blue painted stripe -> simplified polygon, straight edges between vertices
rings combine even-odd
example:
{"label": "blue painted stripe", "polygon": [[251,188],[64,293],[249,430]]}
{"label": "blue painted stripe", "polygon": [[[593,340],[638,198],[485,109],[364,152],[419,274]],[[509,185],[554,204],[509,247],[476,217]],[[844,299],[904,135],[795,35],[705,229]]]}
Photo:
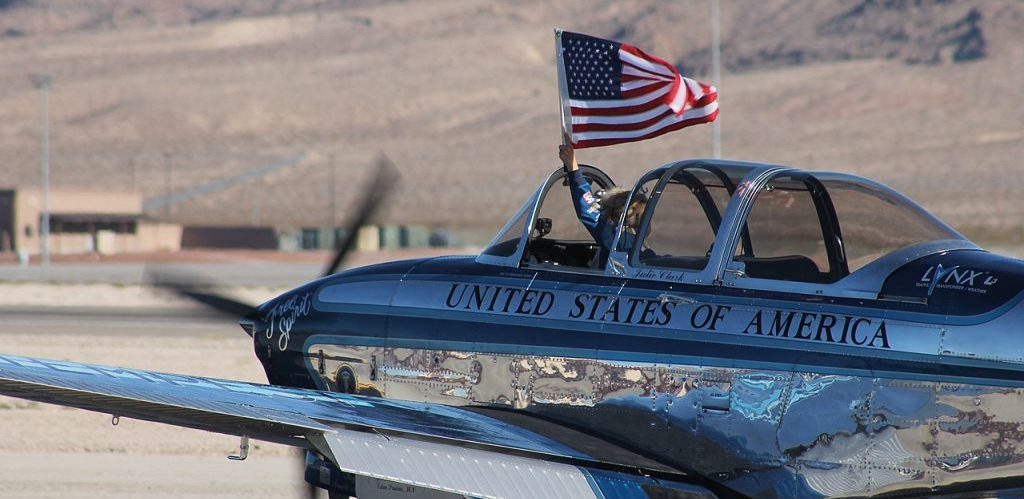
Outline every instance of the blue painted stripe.
{"label": "blue painted stripe", "polygon": [[477,345],[472,351],[542,355],[567,355],[585,358],[656,362],[668,362],[672,359],[703,359],[711,365],[721,365],[725,361],[730,367],[773,366],[782,371],[794,370],[835,374],[957,381],[970,378],[1002,386],[1019,386],[1024,384],[1024,365],[982,359],[951,357],[784,339],[684,330],[669,330],[646,327],[615,325],[616,332],[604,330],[602,324],[579,321],[432,309],[393,307],[388,335],[389,346],[423,344],[448,344]]}
{"label": "blue painted stripe", "polygon": [[643,489],[640,481],[645,481],[650,480],[639,476],[634,480],[627,480],[613,474],[596,470],[586,470],[581,468],[596,497],[600,499],[648,499],[649,497]]}
{"label": "blue painted stripe", "polygon": [[580,467],[576,468],[581,472],[586,479],[591,489],[594,493],[596,499],[607,499],[603,492],[602,493],[601,488],[588,469]]}
{"label": "blue painted stripe", "polygon": [[974,315],[949,315],[947,309],[931,311],[919,304],[890,301],[817,296],[716,286],[661,282],[572,272],[518,269],[479,264],[468,265],[466,261],[455,260],[444,262],[428,261],[417,267],[412,278],[417,280],[498,284],[522,286],[536,274],[534,286],[549,289],[552,284],[578,284],[594,286],[618,287],[626,283],[625,294],[666,291],[671,283],[673,292],[691,296],[700,301],[725,304],[750,304],[756,301],[760,306],[801,310],[809,308],[828,307],[830,313],[853,315],[935,324],[962,325],[975,325],[990,321],[1004,314],[1024,300],[1024,292],[1018,293],[1008,301],[983,313]]}
{"label": "blue painted stripe", "polygon": [[[596,496],[601,499],[640,499],[663,498],[686,498],[740,497],[738,493],[724,485],[699,477],[694,477],[694,483],[682,483],[675,481],[659,479],[643,475],[580,467],[579,470],[583,473]],[[710,489],[714,490],[719,494],[715,496]]]}

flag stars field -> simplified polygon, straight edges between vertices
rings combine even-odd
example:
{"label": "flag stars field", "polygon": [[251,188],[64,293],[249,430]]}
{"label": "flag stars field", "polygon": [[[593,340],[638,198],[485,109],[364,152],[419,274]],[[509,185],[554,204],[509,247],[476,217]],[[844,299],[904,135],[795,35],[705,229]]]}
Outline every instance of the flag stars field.
{"label": "flag stars field", "polygon": [[594,147],[648,139],[695,124],[712,122],[718,114],[717,91],[713,86],[681,76],[674,66],[659,58],[649,55],[630,45],[577,33],[558,31],[558,62],[561,66],[560,96],[569,111],[565,131],[577,148]]}

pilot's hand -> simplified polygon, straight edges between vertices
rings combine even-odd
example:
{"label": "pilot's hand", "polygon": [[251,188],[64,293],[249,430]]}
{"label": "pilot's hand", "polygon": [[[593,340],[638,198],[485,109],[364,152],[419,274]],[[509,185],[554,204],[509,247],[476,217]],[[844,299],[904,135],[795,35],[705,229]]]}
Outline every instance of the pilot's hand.
{"label": "pilot's hand", "polygon": [[574,150],[571,143],[564,143],[559,146],[559,157],[561,160],[566,171],[572,172],[578,169],[578,164],[575,158]]}

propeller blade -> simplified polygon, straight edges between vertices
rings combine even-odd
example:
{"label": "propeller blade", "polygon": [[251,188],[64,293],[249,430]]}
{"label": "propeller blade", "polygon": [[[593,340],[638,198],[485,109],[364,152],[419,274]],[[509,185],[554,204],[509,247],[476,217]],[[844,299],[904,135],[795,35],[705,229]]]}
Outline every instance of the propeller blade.
{"label": "propeller blade", "polygon": [[[317,499],[319,496],[319,488],[305,480],[303,480],[304,489],[302,497],[305,499]],[[308,450],[301,448],[296,449],[300,467],[300,476],[306,475],[308,460],[307,458]]]}
{"label": "propeller blade", "polygon": [[241,317],[247,317],[256,313],[256,307],[218,294],[208,293],[179,288],[173,290],[181,296],[189,298],[210,308],[231,316],[236,318]]}
{"label": "propeller blade", "polygon": [[331,260],[324,270],[322,276],[333,275],[340,267],[344,260],[356,243],[359,228],[366,224],[373,216],[398,181],[399,176],[396,168],[387,156],[382,154],[375,164],[375,170],[374,175],[365,188],[355,213],[344,227],[343,238],[338,242],[336,252]]}
{"label": "propeller blade", "polygon": [[216,287],[216,283],[208,279],[202,278],[193,274],[162,272],[153,271],[147,267],[146,274],[150,283],[155,286],[171,291],[179,296],[190,299],[211,309],[234,318],[254,316],[258,309],[254,306],[220,294],[202,290]]}

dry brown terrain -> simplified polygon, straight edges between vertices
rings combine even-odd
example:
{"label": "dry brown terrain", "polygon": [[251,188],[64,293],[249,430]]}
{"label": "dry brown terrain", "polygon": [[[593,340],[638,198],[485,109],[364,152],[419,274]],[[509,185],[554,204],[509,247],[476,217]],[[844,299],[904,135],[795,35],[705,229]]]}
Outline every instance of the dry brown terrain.
{"label": "dry brown terrain", "polygon": [[[495,229],[554,165],[558,128],[552,34],[553,26],[626,40],[676,62],[706,79],[709,48],[709,2],[485,0],[354,2],[147,1],[5,0],[0,25],[0,184],[36,184],[38,177],[38,97],[26,75],[46,71],[55,75],[51,94],[53,183],[57,185],[133,187],[155,196],[299,156],[297,165],[149,215],[191,223],[321,225],[342,217],[373,155],[385,150],[406,174],[384,217],[391,221]],[[994,240],[1013,240],[1021,233],[1019,164],[1024,152],[1024,4],[1014,0],[958,1],[723,0],[722,5],[724,75],[720,84],[725,157],[848,171],[872,176],[903,190],[967,232]],[[585,151],[581,156],[626,183],[643,170],[673,159],[710,155],[710,128],[704,125],[646,142]]]}

